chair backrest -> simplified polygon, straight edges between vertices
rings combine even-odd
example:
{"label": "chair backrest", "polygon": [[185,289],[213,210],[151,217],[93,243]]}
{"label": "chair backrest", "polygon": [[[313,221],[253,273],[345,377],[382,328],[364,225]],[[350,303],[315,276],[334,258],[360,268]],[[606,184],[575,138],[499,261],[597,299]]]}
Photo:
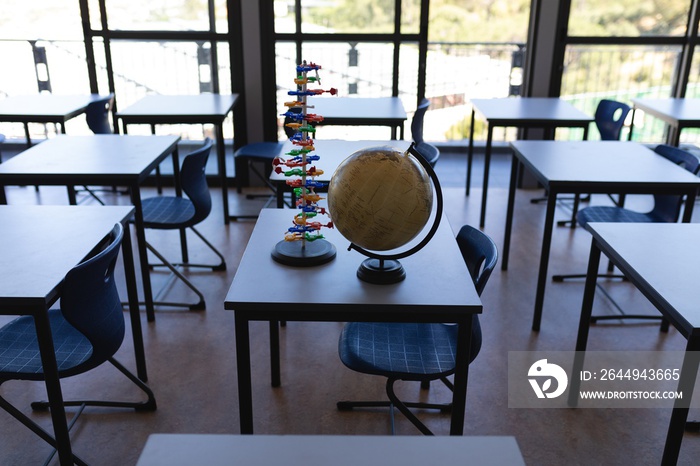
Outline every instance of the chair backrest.
{"label": "chair backrest", "polygon": [[[496,245],[489,236],[477,229],[469,225],[465,225],[459,231],[456,239],[462,255],[475,286],[476,291],[480,296],[498,260],[498,253]],[[472,335],[470,349],[470,363],[474,360],[480,351],[482,344],[482,333],[478,314],[474,314],[472,318]]]}
{"label": "chair backrest", "polygon": [[209,214],[212,206],[211,197],[207,183],[205,171],[206,165],[213,143],[210,138],[206,138],[202,147],[192,152],[185,157],[181,169],[180,177],[182,189],[194,205],[195,213],[190,223],[193,225],[198,223],[205,219]]}
{"label": "chair backrest", "polygon": [[113,128],[109,121],[109,114],[114,103],[114,95],[112,93],[105,97],[91,102],[86,108],[86,119],[89,129],[95,134],[113,134],[114,132]]}
{"label": "chair backrest", "polygon": [[631,109],[628,105],[612,100],[604,99],[599,102],[596,110],[594,118],[602,140],[619,140],[621,132],[626,118]]}
{"label": "chair backrest", "polygon": [[[654,195],[654,207],[649,215],[659,222],[677,222],[680,213],[683,197],[676,195]],[[697,157],[686,151],[673,146],[663,144],[656,147],[654,151],[674,163],[684,168],[693,174],[697,174],[700,169],[700,161]]]}
{"label": "chair backrest", "polygon": [[411,122],[411,136],[413,141],[417,144],[423,142],[423,126],[425,114],[428,109],[430,105],[430,99],[424,98],[417,107]]}
{"label": "chair backrest", "polygon": [[416,143],[415,147],[416,151],[434,168],[440,156],[440,152],[438,148],[431,144],[426,142]]}
{"label": "chair backrest", "polygon": [[[288,122],[289,124],[297,121],[288,116],[285,116],[283,123],[283,129],[287,138],[293,137],[297,131],[292,128],[287,126]],[[302,110],[302,107],[293,107],[288,109],[288,112],[300,114]],[[310,125],[315,127],[316,123],[310,123]]]}
{"label": "chair backrest", "polygon": [[496,245],[489,236],[477,229],[469,225],[465,225],[459,231],[456,239],[461,252],[475,286],[477,293],[481,294],[498,260],[498,253]]}
{"label": "chair backrest", "polygon": [[107,245],[98,253],[74,267],[66,276],[62,284],[60,306],[64,319],[85,336],[92,343],[93,350],[89,360],[84,363],[88,368],[95,367],[114,355],[121,345],[125,333],[123,312],[114,277],[114,269],[124,233],[122,224],[116,224],[110,234]]}

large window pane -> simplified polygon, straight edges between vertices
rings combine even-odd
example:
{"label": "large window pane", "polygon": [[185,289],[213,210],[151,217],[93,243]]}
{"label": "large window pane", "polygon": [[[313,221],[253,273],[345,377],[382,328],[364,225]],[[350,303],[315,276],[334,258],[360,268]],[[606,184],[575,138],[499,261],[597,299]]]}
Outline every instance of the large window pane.
{"label": "large window pane", "polygon": [[[81,40],[83,35],[78,0],[2,0],[2,7],[0,7],[0,39],[50,39]],[[2,61],[7,62],[4,56]]]}
{"label": "large window pane", "polygon": [[690,0],[572,0],[571,11],[568,28],[570,36],[634,37],[641,36],[681,36],[685,34],[690,4]]}
{"label": "large window pane", "polygon": [[477,0],[433,0],[430,5],[429,42],[525,42],[527,38],[527,32],[530,7],[530,0],[494,0],[486,2]]}
{"label": "large window pane", "polygon": [[148,93],[169,94],[200,94],[198,55],[198,47],[205,47],[196,43],[186,42],[128,41],[112,41],[112,59],[115,76],[115,88],[123,103],[130,103]]}
{"label": "large window pane", "polygon": [[[469,138],[471,109],[470,98],[497,98],[520,94],[530,6],[530,0],[495,0],[488,2],[473,0],[432,0],[430,7],[429,39],[425,94],[431,101],[430,110],[426,113],[424,131],[425,138],[432,141],[463,140]],[[486,139],[485,126],[477,120],[475,130],[475,140]],[[507,133],[502,129],[497,129],[494,135],[496,139],[510,138],[513,132]]]}
{"label": "large window pane", "polygon": [[[190,30],[205,31],[209,30],[208,0],[152,0],[146,2],[142,0],[106,0],[107,15],[109,28],[113,30],[169,30],[181,31]],[[225,20],[226,8],[222,7],[216,9],[222,20]],[[217,0],[217,4],[225,3],[225,0]]]}
{"label": "large window pane", "polygon": [[[680,47],[666,46],[582,46],[567,46],[561,92],[561,96],[583,111],[592,115],[601,99],[610,99],[617,100],[630,104],[632,98],[646,98],[669,97],[680,53]],[[658,119],[646,116],[641,112],[636,112],[634,126],[634,139],[643,142],[663,142],[664,126]],[[595,130],[591,132],[590,139],[599,138]],[[623,138],[628,134],[623,130]]]}
{"label": "large window pane", "polygon": [[[339,95],[345,97],[390,97],[392,93],[393,60],[394,44],[374,43],[326,43],[308,42],[303,44],[302,51],[305,60],[317,63],[323,67],[320,73],[323,88],[336,87]],[[295,88],[294,79],[296,75],[295,46],[289,42],[277,42],[276,48],[277,88],[277,109],[280,114],[285,111],[284,103],[294,99],[286,93]],[[418,74],[418,44],[404,43],[400,48],[399,94],[407,111],[412,111],[416,103],[416,81]],[[385,127],[350,128],[331,126],[325,126],[318,136],[327,139],[389,139],[389,129]],[[355,55],[356,62],[349,59],[351,52]]]}
{"label": "large window pane", "polygon": [[418,34],[420,27],[421,0],[402,0],[401,23],[401,34]]}
{"label": "large window pane", "polygon": [[[429,44],[426,83],[426,95],[431,101],[430,111],[426,113],[424,136],[427,140],[439,141],[468,139],[471,110],[470,98],[500,98],[512,95],[520,95],[521,74],[524,55],[524,43],[476,43],[462,42]],[[475,131],[475,139],[486,139],[485,126],[478,122]],[[499,139],[506,137],[502,129],[497,128],[494,138]]]}
{"label": "large window pane", "polygon": [[302,16],[303,20],[302,27],[302,33],[389,33],[394,32],[395,0],[332,0],[321,2],[314,0],[301,0]]}

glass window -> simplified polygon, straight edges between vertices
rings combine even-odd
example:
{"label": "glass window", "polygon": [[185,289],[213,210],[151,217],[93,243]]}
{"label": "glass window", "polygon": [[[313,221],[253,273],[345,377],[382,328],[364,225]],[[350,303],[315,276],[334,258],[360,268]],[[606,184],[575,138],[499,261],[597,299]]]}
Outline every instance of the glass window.
{"label": "glass window", "polygon": [[120,106],[132,103],[144,95],[150,93],[195,95],[200,93],[200,82],[198,58],[198,48],[205,45],[189,42],[129,41],[112,41],[111,45],[115,84],[115,89],[120,98]]}
{"label": "glass window", "polygon": [[82,40],[83,36],[82,31],[79,3],[75,0],[3,0],[0,10],[0,39],[39,39]]}
{"label": "glass window", "polygon": [[530,8],[530,0],[494,0],[487,2],[476,0],[432,0],[430,6],[430,16],[428,40],[434,42],[526,42]]}
{"label": "glass window", "polygon": [[[431,100],[431,106],[425,117],[425,138],[432,141],[461,140],[468,139],[470,130],[471,98],[497,98],[521,94],[522,72],[529,20],[530,0],[494,0],[487,2],[476,0],[432,0],[430,6],[430,12],[425,96]],[[486,138],[484,125],[477,121],[475,131],[475,139]],[[495,138],[505,138],[504,132],[496,132]]]}
{"label": "glass window", "polygon": [[402,0],[401,9],[401,34],[418,34],[420,27],[421,0]]}
{"label": "glass window", "polygon": [[691,69],[689,75],[689,81],[686,90],[686,97],[691,98],[700,98],[700,49],[696,47],[693,55],[693,59]]}
{"label": "glass window", "polygon": [[686,32],[687,20],[691,0],[572,0],[570,17],[568,28],[570,36],[632,37],[643,36],[683,36]]}
{"label": "glass window", "polygon": [[[592,116],[601,99],[610,99],[632,104],[631,98],[652,98],[667,97],[671,95],[674,76],[681,50],[678,46],[569,45],[566,52],[562,80],[561,97]],[[641,112],[636,112],[634,126],[634,140],[644,142],[658,142],[663,140],[664,124],[657,119],[647,117]],[[592,131],[588,139],[598,139],[597,131]],[[623,139],[627,135],[623,129]]]}
{"label": "glass window", "polygon": [[274,0],[274,28],[276,33],[293,33],[296,31],[295,27],[294,0]]}
{"label": "glass window", "polygon": [[303,20],[302,27],[302,33],[394,33],[395,0],[332,0],[321,2],[314,0],[301,0],[302,16]]}
{"label": "glass window", "polygon": [[[204,0],[106,0],[108,25],[111,30],[156,30],[183,31],[187,30],[206,31],[210,30],[209,24],[208,1]],[[217,0],[217,16],[225,25],[225,0]]]}

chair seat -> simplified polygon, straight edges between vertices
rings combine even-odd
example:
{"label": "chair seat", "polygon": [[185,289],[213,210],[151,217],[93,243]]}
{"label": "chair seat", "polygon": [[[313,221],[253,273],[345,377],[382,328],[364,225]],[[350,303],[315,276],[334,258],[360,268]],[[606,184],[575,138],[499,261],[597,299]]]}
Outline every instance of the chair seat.
{"label": "chair seat", "polygon": [[353,322],[346,324],[340,338],[339,347],[340,358],[347,367],[358,372],[379,375],[391,375],[404,380],[413,380],[434,379],[454,373],[457,335],[457,325],[438,324]]}
{"label": "chair seat", "polygon": [[252,143],[244,146],[235,151],[234,158],[246,158],[272,161],[277,156],[281,155],[283,144],[282,142],[259,142],[257,143]]}
{"label": "chair seat", "polygon": [[160,229],[171,229],[191,226],[190,223],[195,214],[195,207],[189,199],[183,197],[169,196],[158,196],[150,198],[144,199],[142,203],[144,222],[145,228]]}
{"label": "chair seat", "polygon": [[610,206],[592,206],[581,210],[577,215],[577,221],[583,226],[592,222],[607,222],[630,223],[628,222],[645,223],[658,222],[659,220],[649,213],[642,213],[622,208]]}
{"label": "chair seat", "polygon": [[[26,380],[44,380],[43,370],[34,321],[31,316],[22,316],[9,323],[0,330],[0,380],[7,378]],[[59,309],[49,310],[49,317],[59,374],[61,377],[80,372],[73,370],[90,359],[93,351],[93,347],[87,338],[65,320]]]}

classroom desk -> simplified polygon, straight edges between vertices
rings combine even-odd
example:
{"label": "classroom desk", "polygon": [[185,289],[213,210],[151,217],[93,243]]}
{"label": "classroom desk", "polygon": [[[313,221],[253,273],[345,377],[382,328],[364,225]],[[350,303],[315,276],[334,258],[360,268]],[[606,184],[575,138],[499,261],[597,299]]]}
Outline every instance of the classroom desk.
{"label": "classroom desk", "polygon": [[[117,222],[127,226],[134,209],[130,206],[12,206],[0,205],[0,259],[0,315],[32,315],[35,321],[39,348],[41,352],[46,386],[54,432],[58,445],[58,453],[62,465],[73,464],[70,443],[50,326],[47,311],[60,298],[60,287],[66,274],[86,257],[110,232]],[[131,314],[132,331],[139,377],[146,381],[146,372],[130,236],[125,233],[122,249]]]}
{"label": "classroom desk", "polygon": [[532,329],[539,330],[542,313],[557,195],[562,193],[577,194],[587,193],[666,194],[687,195],[683,217],[683,222],[689,222],[700,181],[698,177],[640,144],[624,141],[516,141],[510,144],[514,152],[512,164],[507,208],[503,251],[501,264],[502,270],[507,270],[519,164],[525,166],[547,190],[548,194]]}
{"label": "classroom desk", "polygon": [[487,139],[485,149],[483,185],[480,220],[480,227],[484,228],[487,198],[489,171],[492,147],[493,129],[497,127],[542,128],[546,130],[545,139],[553,139],[556,127],[579,127],[583,129],[583,140],[587,139],[589,125],[595,119],[577,109],[567,102],[557,98],[532,98],[523,98],[471,99],[472,106],[466,181],[466,196],[470,191],[471,169],[473,156],[475,116],[477,111],[487,123]]}
{"label": "classroom desk", "polygon": [[147,124],[151,126],[151,131],[155,135],[155,124],[212,124],[215,128],[218,172],[221,183],[225,224],[229,224],[228,189],[226,177],[225,150],[225,141],[223,131],[223,123],[226,117],[232,110],[238,99],[238,94],[223,95],[219,94],[200,94],[198,95],[148,95],[125,109],[118,111],[116,116],[122,123],[123,134],[127,134],[127,125],[132,124]]}
{"label": "classroom desk", "polygon": [[[134,218],[148,320],[154,321],[153,301],[145,238],[140,190],[140,186],[150,173],[166,158],[172,154],[173,168],[176,180],[179,180],[179,164],[177,146],[180,137],[172,136],[91,135],[87,136],[59,136],[32,147],[0,165],[0,204],[6,204],[4,185],[68,185],[69,204],[77,204],[72,185],[88,185],[125,186],[129,188],[132,203],[135,208]],[[176,182],[176,194],[181,195],[180,185]]]}
{"label": "classroom desk", "polygon": [[47,93],[12,96],[0,101],[0,122],[16,122],[23,123],[27,142],[31,147],[31,142],[28,125],[30,123],[53,123],[59,125],[61,133],[65,133],[65,122],[85,112],[89,103],[103,97],[97,94],[77,95],[59,95]]}
{"label": "classroom desk", "polygon": [[[587,229],[593,236],[575,351],[585,354],[601,252],[605,254],[680,333],[687,339],[685,356],[682,364],[678,387],[684,394],[683,399],[675,401],[671,416],[661,464],[676,464],[678,458],[698,368],[698,352],[700,348],[700,309],[697,296],[697,278],[700,274],[700,224],[677,224],[661,223],[641,224],[619,223],[590,223]],[[579,379],[574,376],[570,390],[569,404],[576,407]]]}
{"label": "classroom desk", "polygon": [[[397,148],[401,150],[407,150],[411,142],[402,140],[360,140],[356,141],[340,140],[327,140],[319,139],[314,141],[315,151],[310,154],[315,155],[319,155],[320,159],[310,165],[316,166],[318,170],[323,170],[323,174],[315,178],[318,181],[328,183],[335,171],[342,161],[358,150],[370,147],[383,146],[389,146]],[[273,170],[270,175],[270,181],[276,186],[277,198],[277,208],[284,208],[284,193],[292,190],[286,183],[287,177],[283,174],[278,174]],[[281,152],[282,156],[287,152],[298,147],[293,145],[290,141],[286,141]]]}
{"label": "classroom desk", "polygon": [[399,129],[399,139],[404,139],[404,123],[407,119],[407,115],[400,97],[367,97],[363,98],[341,97],[310,97],[308,100],[309,112],[323,116],[324,120],[318,125],[359,126],[387,126],[391,128],[391,139],[395,140],[397,136],[397,129]]}
{"label": "classroom desk", "polygon": [[[360,281],[356,276],[357,269],[365,257],[355,251],[347,251],[348,242],[335,229],[325,229],[322,234],[337,247],[337,256],[330,262],[321,266],[296,268],[282,265],[273,260],[270,253],[291,223],[293,212],[285,209],[262,209],[225,300],[224,308],[235,312],[235,334],[241,433],[253,434],[253,424],[249,321],[275,321],[345,322],[349,321],[450,322],[459,324],[455,385],[452,402],[451,435],[462,435],[463,430],[471,333],[472,314],[482,313],[482,304],[475,290],[447,219],[443,218],[433,239],[418,253],[401,260],[407,274],[405,281],[391,285],[374,285]],[[310,283],[314,284],[314,293],[302,292]],[[453,284],[459,279],[459,287]]]}
{"label": "classroom desk", "polygon": [[198,464],[213,466],[268,466],[272,465],[315,466],[383,466],[390,464],[409,466],[424,466],[430,464],[471,464],[483,466],[525,466],[524,461],[515,438],[508,436],[472,436],[458,437],[414,436],[268,435],[245,436],[218,434],[151,434],[138,461],[137,466],[188,466]]}
{"label": "classroom desk", "polygon": [[656,99],[632,99],[633,105],[633,110],[632,125],[630,129],[630,139],[632,138],[634,119],[634,115],[638,109],[661,120],[670,125],[670,129],[666,143],[678,147],[680,140],[680,133],[685,128],[700,128],[700,99],[680,98],[658,98]]}

